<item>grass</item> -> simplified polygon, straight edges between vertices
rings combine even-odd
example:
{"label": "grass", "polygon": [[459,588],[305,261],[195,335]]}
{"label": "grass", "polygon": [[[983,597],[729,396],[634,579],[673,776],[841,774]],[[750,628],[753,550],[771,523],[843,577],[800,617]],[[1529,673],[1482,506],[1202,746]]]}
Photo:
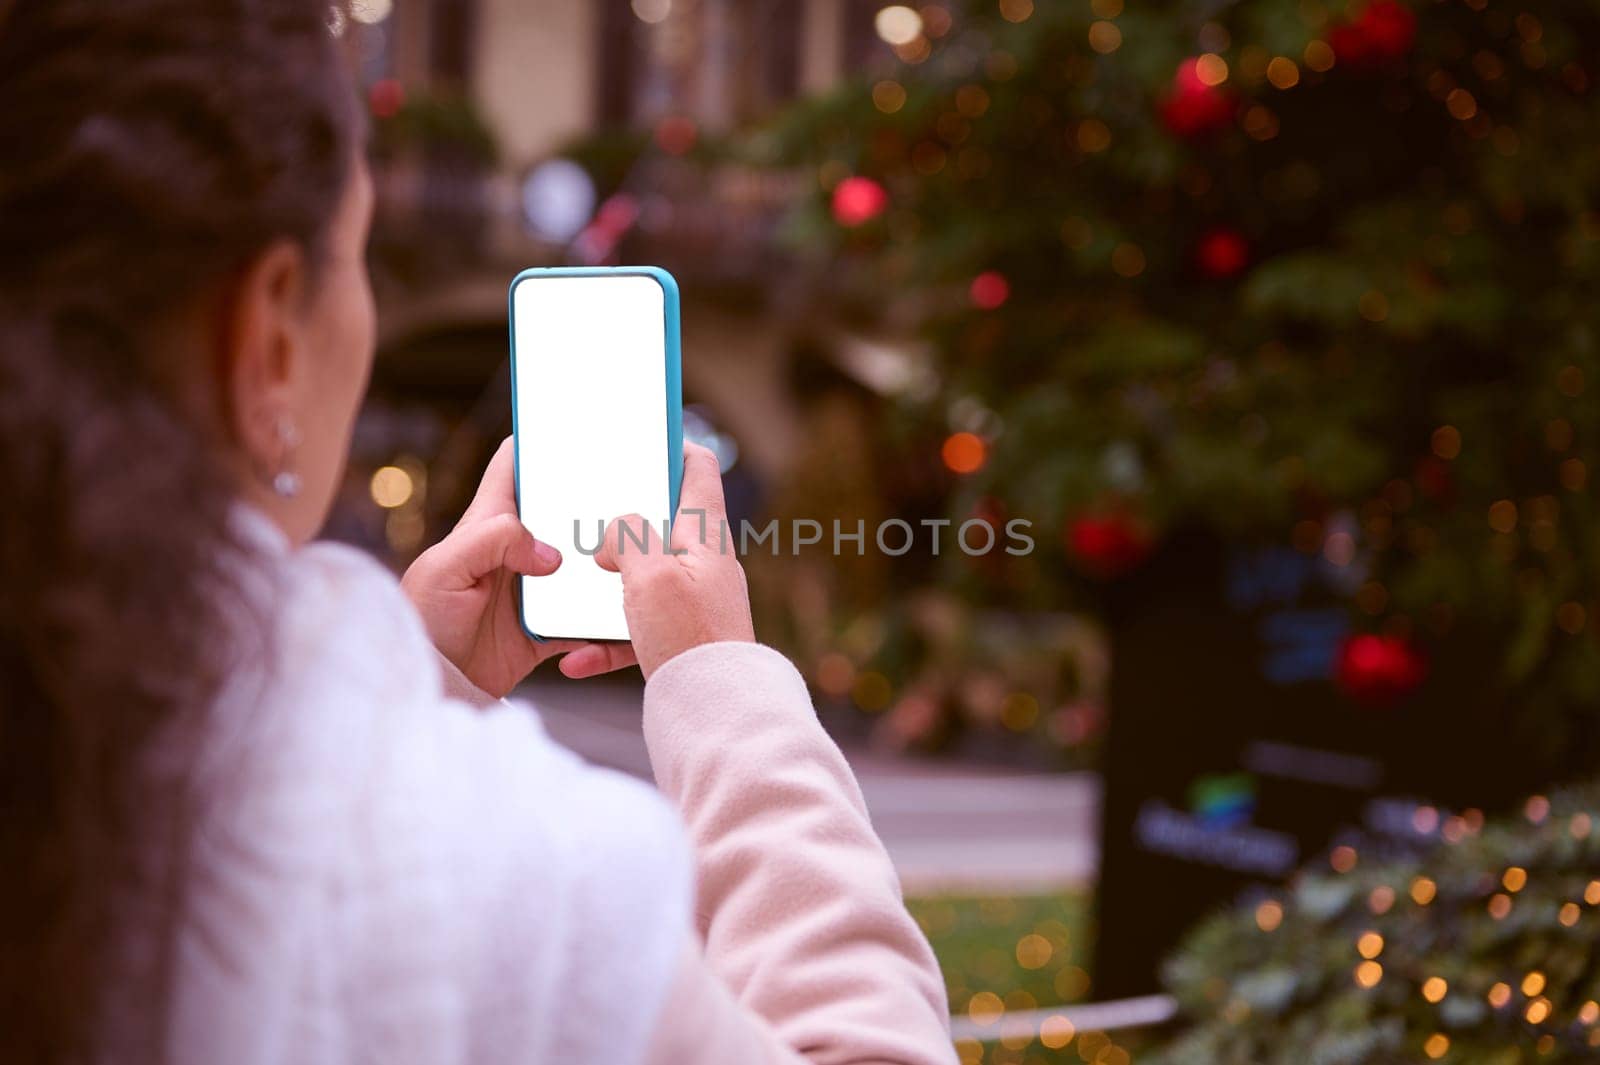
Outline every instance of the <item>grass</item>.
{"label": "grass", "polygon": [[943,972],[953,1016],[994,1017],[992,1042],[961,1041],[957,1045],[963,1065],[1058,1065],[1069,1062],[1097,1065],[1129,1065],[1140,1041],[1134,1033],[1073,1033],[1062,1046],[1048,1047],[1036,1033],[1007,1032],[1004,1014],[1087,1002],[1091,991],[1088,969],[1093,930],[1090,895],[1073,891],[1056,894],[1025,896],[926,896],[907,899],[908,908],[930,940]]}

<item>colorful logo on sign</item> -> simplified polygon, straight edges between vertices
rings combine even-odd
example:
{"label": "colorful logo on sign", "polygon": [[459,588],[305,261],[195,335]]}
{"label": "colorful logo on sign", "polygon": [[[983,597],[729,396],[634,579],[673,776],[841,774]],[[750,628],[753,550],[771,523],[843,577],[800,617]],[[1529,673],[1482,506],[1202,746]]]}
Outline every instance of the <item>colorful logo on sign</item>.
{"label": "colorful logo on sign", "polygon": [[1254,779],[1247,773],[1209,774],[1195,779],[1189,790],[1189,803],[1196,820],[1208,829],[1223,830],[1250,824],[1256,808],[1256,792]]}

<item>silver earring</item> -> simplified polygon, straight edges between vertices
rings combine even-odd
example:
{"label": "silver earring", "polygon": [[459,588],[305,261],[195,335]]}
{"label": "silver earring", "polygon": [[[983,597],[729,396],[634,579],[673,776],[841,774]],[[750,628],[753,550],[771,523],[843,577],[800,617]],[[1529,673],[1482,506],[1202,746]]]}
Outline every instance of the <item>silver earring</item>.
{"label": "silver earring", "polygon": [[302,478],[288,467],[289,459],[301,439],[292,421],[283,416],[277,423],[277,433],[284,457],[284,468],[274,475],[271,482],[273,489],[278,496],[285,499],[292,499],[299,494],[303,486]]}

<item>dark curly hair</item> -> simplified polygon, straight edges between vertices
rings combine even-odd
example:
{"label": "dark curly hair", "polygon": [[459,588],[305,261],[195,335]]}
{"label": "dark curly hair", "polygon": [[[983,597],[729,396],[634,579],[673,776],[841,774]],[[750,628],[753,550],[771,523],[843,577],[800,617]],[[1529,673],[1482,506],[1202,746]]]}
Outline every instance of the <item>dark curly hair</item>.
{"label": "dark curly hair", "polygon": [[[179,861],[191,812],[183,751],[194,746],[234,650],[243,603],[235,584],[244,549],[229,536],[230,493],[219,417],[208,418],[180,400],[180,386],[198,373],[159,341],[168,322],[218,292],[269,243],[290,238],[317,255],[350,177],[360,136],[359,118],[331,26],[329,0],[0,0],[0,622],[0,1018],[0,1061],[56,1063],[108,1055],[122,1062],[159,1058],[166,962],[157,951],[133,974],[150,1000],[140,1046],[97,1047],[113,944],[132,919],[158,943],[180,905]],[[127,898],[145,899],[136,916],[123,907]]]}

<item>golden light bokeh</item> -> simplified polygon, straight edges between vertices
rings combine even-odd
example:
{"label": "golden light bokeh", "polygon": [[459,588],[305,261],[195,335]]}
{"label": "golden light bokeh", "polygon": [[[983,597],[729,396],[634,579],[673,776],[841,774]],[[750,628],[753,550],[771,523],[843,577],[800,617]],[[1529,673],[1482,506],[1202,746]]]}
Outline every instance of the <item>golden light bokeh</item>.
{"label": "golden light bokeh", "polygon": [[1465,89],[1459,87],[1452,90],[1446,98],[1446,108],[1454,118],[1465,121],[1474,117],[1477,113],[1477,103],[1473,95]]}
{"label": "golden light bokeh", "polygon": [[1321,73],[1330,70],[1334,66],[1335,58],[1333,50],[1324,40],[1313,40],[1306,45],[1303,54],[1303,59],[1306,66],[1313,71]]}
{"label": "golden light bokeh", "polygon": [[1460,455],[1462,443],[1461,433],[1452,425],[1444,425],[1435,430],[1431,438],[1431,446],[1435,455],[1441,459],[1452,460]]}
{"label": "golden light bokeh", "polygon": [[1129,279],[1136,277],[1144,271],[1146,266],[1146,257],[1141,247],[1137,244],[1130,242],[1119,243],[1112,253],[1111,262],[1113,271],[1121,277]]}
{"label": "golden light bokeh", "polygon": [[903,108],[907,99],[907,93],[904,87],[897,81],[886,79],[876,83],[872,90],[872,97],[875,107],[880,111],[887,114],[895,113]]}
{"label": "golden light bokeh", "polygon": [[1120,48],[1123,39],[1121,31],[1117,25],[1107,20],[1100,20],[1091,24],[1088,31],[1088,40],[1091,48],[1099,54],[1111,54]]}
{"label": "golden light bokeh", "polygon": [[1042,968],[1050,961],[1054,953],[1053,945],[1044,937],[1037,934],[1027,934],[1018,941],[1015,952],[1018,963],[1023,969],[1034,970]]}
{"label": "golden light bokeh", "polygon": [[1108,148],[1112,140],[1111,132],[1105,123],[1095,118],[1088,118],[1077,124],[1075,135],[1075,140],[1078,147],[1086,153],[1098,153]]}
{"label": "golden light bokeh", "polygon": [[1020,23],[1025,21],[1033,15],[1035,10],[1033,0],[999,0],[999,9],[1003,18],[1014,23]]}
{"label": "golden light bokeh", "polygon": [[1071,1042],[1075,1034],[1075,1026],[1065,1015],[1056,1014],[1048,1017],[1041,1023],[1039,1037],[1042,1044],[1049,1049],[1062,1049]]}
{"label": "golden light bokeh", "polygon": [[370,493],[374,502],[386,509],[394,509],[404,506],[413,498],[415,491],[415,482],[410,473],[398,466],[382,466],[373,473],[370,483]]}
{"label": "golden light bokeh", "polygon": [[981,1027],[987,1027],[996,1023],[1005,1014],[1005,1007],[998,995],[984,990],[973,995],[968,1004],[967,1013],[972,1022]]}
{"label": "golden light bokeh", "polygon": [[1198,57],[1195,62],[1195,77],[1203,84],[1209,86],[1218,86],[1225,82],[1229,75],[1228,63],[1218,55],[1207,52]]}

